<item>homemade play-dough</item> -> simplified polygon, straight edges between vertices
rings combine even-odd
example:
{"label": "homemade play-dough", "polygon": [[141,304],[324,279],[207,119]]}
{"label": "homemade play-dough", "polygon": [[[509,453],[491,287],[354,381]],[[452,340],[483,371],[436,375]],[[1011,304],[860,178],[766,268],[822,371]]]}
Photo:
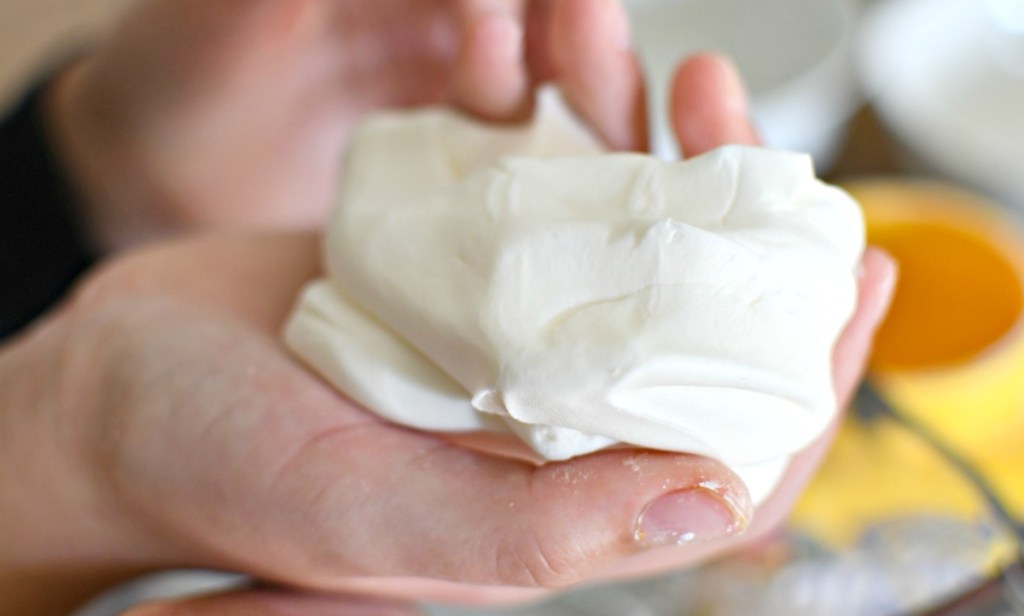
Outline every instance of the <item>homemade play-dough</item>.
{"label": "homemade play-dough", "polygon": [[554,91],[543,92],[532,123],[515,127],[487,125],[443,109],[385,113],[366,121],[351,144],[335,211],[326,236],[326,276],[307,287],[286,329],[286,342],[312,368],[354,400],[391,421],[426,430],[452,432],[483,430],[513,432],[545,460],[562,460],[618,443],[711,456],[737,470],[758,502],[771,490],[791,456],[821,434],[836,411],[831,358],[836,340],[856,307],[856,269],[865,243],[860,208],[845,193],[816,179],[808,156],[751,147],[727,146],[687,161],[668,162],[640,154],[610,153],[574,118]]}

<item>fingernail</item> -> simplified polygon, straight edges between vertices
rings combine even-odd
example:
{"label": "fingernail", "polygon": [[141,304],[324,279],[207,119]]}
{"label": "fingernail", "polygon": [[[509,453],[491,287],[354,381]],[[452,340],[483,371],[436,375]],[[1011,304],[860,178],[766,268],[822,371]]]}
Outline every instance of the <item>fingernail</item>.
{"label": "fingernail", "polygon": [[738,503],[724,492],[707,485],[700,485],[687,489],[668,493],[660,497],[647,506],[638,518],[634,535],[635,539],[642,547],[653,547],[679,545],[717,540],[738,534],[747,528],[751,506],[749,502]]}

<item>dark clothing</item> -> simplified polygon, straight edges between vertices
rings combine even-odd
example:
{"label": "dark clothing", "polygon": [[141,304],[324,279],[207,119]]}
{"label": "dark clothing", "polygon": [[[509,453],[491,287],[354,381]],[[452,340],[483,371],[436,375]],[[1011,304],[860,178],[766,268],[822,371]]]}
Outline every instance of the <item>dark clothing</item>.
{"label": "dark clothing", "polygon": [[0,124],[0,340],[22,328],[56,302],[76,279],[95,259],[78,220],[77,198],[51,148],[42,116],[42,97],[44,86],[31,90]]}

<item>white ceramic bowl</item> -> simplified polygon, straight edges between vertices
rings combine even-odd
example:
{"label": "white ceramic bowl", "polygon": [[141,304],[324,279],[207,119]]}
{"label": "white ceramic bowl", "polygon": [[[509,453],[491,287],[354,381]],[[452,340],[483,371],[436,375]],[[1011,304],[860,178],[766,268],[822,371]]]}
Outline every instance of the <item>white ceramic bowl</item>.
{"label": "white ceramic bowl", "polygon": [[[860,54],[860,69],[867,92],[885,123],[914,156],[931,170],[979,188],[1002,202],[1024,209],[1024,0],[892,0],[876,5],[865,15]],[[1012,32],[1013,8],[1021,18],[1019,33]],[[1012,11],[1000,19],[1000,10]]]}
{"label": "white ceramic bowl", "polygon": [[668,83],[674,68],[683,57],[697,51],[716,51],[731,57],[739,68],[751,92],[754,116],[767,146],[811,153],[820,172],[830,165],[843,136],[846,122],[860,104],[854,59],[857,6],[852,0],[625,0],[634,29],[634,39],[651,85],[652,144],[656,154],[671,159],[678,155],[666,115]]}

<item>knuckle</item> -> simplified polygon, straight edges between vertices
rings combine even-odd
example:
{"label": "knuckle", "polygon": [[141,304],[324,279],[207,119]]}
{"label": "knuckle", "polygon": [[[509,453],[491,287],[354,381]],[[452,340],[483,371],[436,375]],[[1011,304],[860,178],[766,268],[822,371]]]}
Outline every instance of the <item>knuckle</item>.
{"label": "knuckle", "polygon": [[519,534],[509,537],[498,546],[497,563],[497,575],[502,582],[522,586],[546,588],[559,588],[573,583],[581,579],[582,564],[587,562],[586,555],[568,541],[558,540],[551,536],[539,534],[532,529],[524,529]]}

